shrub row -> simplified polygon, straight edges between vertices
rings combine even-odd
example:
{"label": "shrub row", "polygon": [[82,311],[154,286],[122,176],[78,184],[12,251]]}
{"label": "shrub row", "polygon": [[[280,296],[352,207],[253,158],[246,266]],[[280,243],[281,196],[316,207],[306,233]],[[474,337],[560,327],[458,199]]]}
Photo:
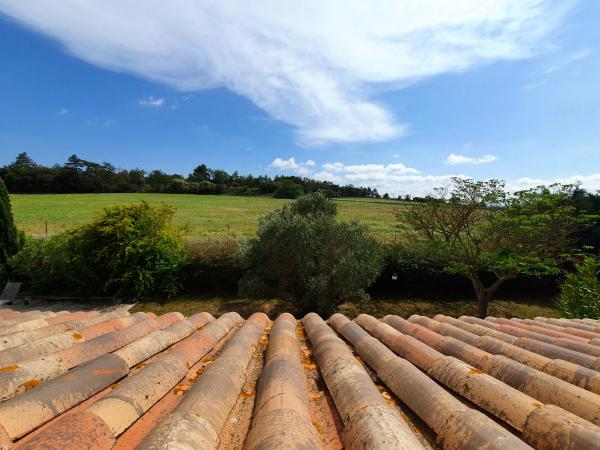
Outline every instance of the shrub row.
{"label": "shrub row", "polygon": [[[370,235],[366,227],[355,222],[336,221],[337,205],[321,194],[310,194],[261,218],[257,237],[241,243],[233,239],[188,242],[185,238],[185,230],[172,224],[174,209],[167,205],[155,208],[144,203],[110,208],[90,223],[48,239],[27,239],[23,247],[8,263],[13,275],[27,282],[27,288],[35,293],[62,295],[95,296],[105,295],[126,298],[160,297],[168,298],[182,291],[189,293],[209,293],[238,290],[241,295],[251,297],[277,297],[293,302],[302,312],[315,311],[329,315],[341,302],[369,300],[369,292],[388,297],[401,295],[436,298],[469,297],[472,293],[470,284],[464,276],[446,272],[417,250],[393,244],[378,244]],[[599,304],[574,305],[578,300],[598,299],[600,287],[597,279],[598,267],[588,260],[583,281],[576,275],[569,276],[557,306],[568,315],[592,314],[590,307],[597,312]],[[517,277],[503,291],[503,296],[510,296],[511,287],[521,297],[550,297],[558,292],[552,277],[539,278]],[[492,280],[495,275],[482,272],[482,281]]]}

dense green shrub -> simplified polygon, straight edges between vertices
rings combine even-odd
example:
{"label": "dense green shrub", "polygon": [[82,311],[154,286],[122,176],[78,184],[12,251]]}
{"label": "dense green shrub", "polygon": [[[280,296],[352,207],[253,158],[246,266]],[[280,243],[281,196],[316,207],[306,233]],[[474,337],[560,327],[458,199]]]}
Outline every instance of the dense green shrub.
{"label": "dense green shrub", "polygon": [[278,198],[291,199],[295,199],[299,197],[304,194],[303,188],[299,185],[290,180],[285,179],[277,183],[277,187],[274,193],[273,192],[273,197]]}
{"label": "dense green shrub", "polygon": [[375,280],[381,269],[382,261],[377,243],[369,234],[366,227],[355,222],[336,222],[336,207],[321,194],[311,194],[301,198],[294,204],[268,214],[261,219],[257,238],[243,243],[238,253],[244,275],[239,284],[241,296],[277,296],[291,301],[303,312],[316,311],[322,314],[330,314],[340,302],[354,300],[365,300],[369,298],[364,290]]}
{"label": "dense green shrub", "polygon": [[86,279],[74,262],[74,257],[71,233],[67,232],[45,239],[38,239],[30,237],[26,239],[22,248],[9,262],[15,276],[26,281],[28,290],[45,294],[80,294],[86,287]]}
{"label": "dense green shrub", "polygon": [[182,231],[171,223],[175,211],[172,207],[165,205],[155,208],[145,203],[135,205],[117,206],[105,210],[104,214],[89,224],[81,226],[73,232],[75,251],[75,262],[88,279],[96,281],[104,292],[129,297],[142,297],[154,292],[160,292],[171,296],[178,291],[177,271],[186,258],[185,242]]}
{"label": "dense green shrub", "polygon": [[4,266],[7,262],[8,258],[17,252],[19,248],[19,235],[15,226],[11,207],[10,198],[4,182],[2,178],[0,178],[0,266]]}
{"label": "dense green shrub", "polygon": [[172,224],[174,209],[166,205],[154,208],[145,203],[135,205],[117,206],[105,210],[103,214],[90,223],[47,240],[29,239],[23,250],[12,259],[11,263],[16,273],[27,279],[34,290],[47,293],[60,291],[85,295],[112,295],[128,297],[143,297],[153,293],[172,295],[179,290],[178,272],[187,257],[183,232]]}
{"label": "dense green shrub", "polygon": [[600,274],[600,262],[591,256],[586,256],[581,264],[576,264],[576,272],[567,274],[560,287],[561,291],[560,295],[554,305],[568,318],[585,318],[600,319],[600,281],[598,277]]}

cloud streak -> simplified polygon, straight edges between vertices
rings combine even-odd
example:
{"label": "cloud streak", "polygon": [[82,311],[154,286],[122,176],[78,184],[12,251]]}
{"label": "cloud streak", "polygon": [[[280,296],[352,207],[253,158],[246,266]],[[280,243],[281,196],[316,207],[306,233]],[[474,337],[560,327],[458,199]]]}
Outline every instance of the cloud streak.
{"label": "cloud streak", "polygon": [[462,155],[452,153],[446,158],[446,163],[450,165],[478,165],[483,164],[490,163],[497,160],[496,156],[489,154],[484,155],[480,157],[469,157]]}
{"label": "cloud streak", "polygon": [[155,98],[152,96],[150,96],[139,100],[138,103],[140,106],[159,107],[163,106],[166,99],[162,98]]}
{"label": "cloud streak", "polygon": [[97,2],[82,0],[0,0],[0,11],[20,22],[59,41],[70,53],[92,64],[162,82],[186,92],[225,87],[247,98],[274,118],[294,126],[299,144],[318,145],[342,142],[387,140],[405,134],[407,129],[375,95],[382,90],[402,88],[424,78],[445,73],[462,71],[486,62],[502,59],[526,58],[541,51],[547,43],[549,35],[558,26],[573,0],[458,0],[450,2],[443,0],[377,0],[373,2],[332,0],[327,2],[312,0],[296,3],[263,0],[259,2],[174,0],[169,2],[146,0],[142,6],[135,0],[108,0]]}

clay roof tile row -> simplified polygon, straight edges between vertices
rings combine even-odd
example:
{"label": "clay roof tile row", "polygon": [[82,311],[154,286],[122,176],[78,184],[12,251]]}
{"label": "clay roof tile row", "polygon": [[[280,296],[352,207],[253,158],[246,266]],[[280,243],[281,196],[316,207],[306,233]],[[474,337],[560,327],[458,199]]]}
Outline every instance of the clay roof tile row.
{"label": "clay roof tile row", "polygon": [[363,314],[353,320],[337,313],[326,321],[312,312],[300,320],[284,313],[273,322],[260,312],[245,320],[235,312],[216,317],[204,312],[186,318],[180,314],[129,313],[126,308],[94,311],[28,311],[0,308],[0,449],[167,449],[171,448],[320,449],[480,449],[600,449],[600,321],[539,318],[532,320],[414,315],[408,318],[389,316],[379,319]]}

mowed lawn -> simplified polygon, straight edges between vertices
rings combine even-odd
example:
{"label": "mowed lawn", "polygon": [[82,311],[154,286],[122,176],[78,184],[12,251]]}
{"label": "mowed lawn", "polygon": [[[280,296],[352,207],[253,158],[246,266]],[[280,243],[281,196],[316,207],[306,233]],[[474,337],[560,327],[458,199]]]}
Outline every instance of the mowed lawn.
{"label": "mowed lawn", "polygon": [[[259,217],[282,206],[290,201],[268,197],[253,197],[218,195],[199,195],[140,193],[126,193],[122,194],[15,194],[11,195],[14,216],[18,227],[33,236],[45,236],[47,223],[48,235],[53,235],[90,221],[105,208],[119,204],[137,203],[143,201],[153,205],[164,203],[170,204],[177,210],[176,219],[179,224],[190,226],[190,239],[202,239],[223,236],[242,238],[254,235],[256,231]],[[379,240],[388,241],[395,239],[395,209],[402,204],[393,200],[373,199],[337,199],[340,220],[357,220],[367,225]]]}

